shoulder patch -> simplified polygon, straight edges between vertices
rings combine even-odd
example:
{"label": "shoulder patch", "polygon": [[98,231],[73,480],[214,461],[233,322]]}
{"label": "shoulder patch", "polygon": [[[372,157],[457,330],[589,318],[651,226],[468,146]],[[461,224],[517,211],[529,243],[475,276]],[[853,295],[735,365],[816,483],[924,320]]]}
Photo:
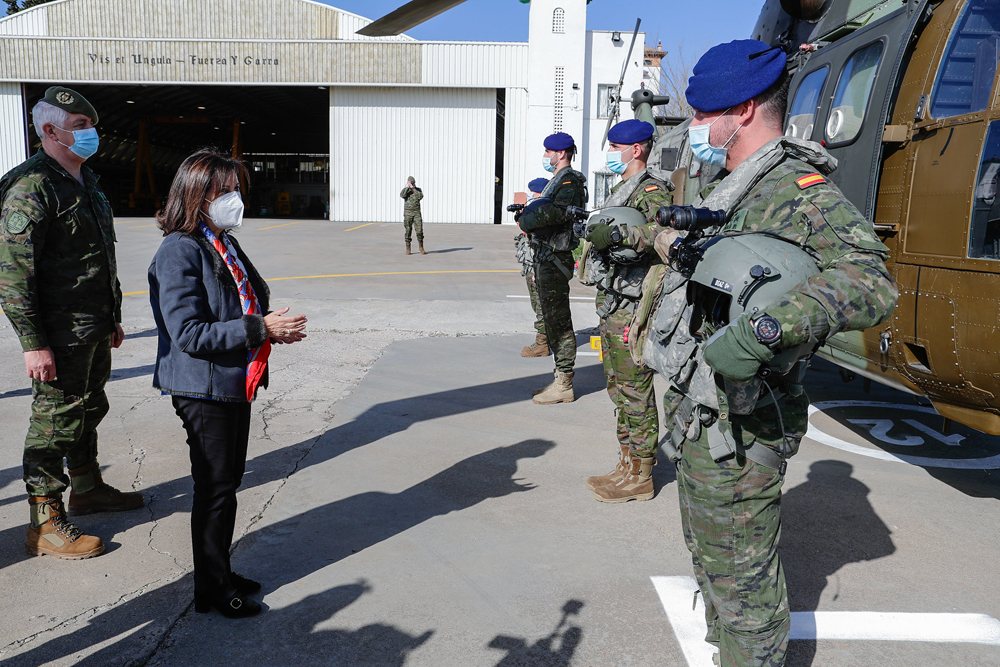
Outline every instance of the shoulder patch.
{"label": "shoulder patch", "polygon": [[825,178],[820,173],[815,173],[796,179],[796,183],[802,190],[815,185],[826,182]]}
{"label": "shoulder patch", "polygon": [[643,190],[648,193],[659,189],[659,186],[655,185],[650,185],[652,186],[648,186]]}
{"label": "shoulder patch", "polygon": [[17,235],[23,233],[30,222],[30,218],[22,213],[17,211],[12,211],[3,218],[3,227],[5,232],[10,235]]}

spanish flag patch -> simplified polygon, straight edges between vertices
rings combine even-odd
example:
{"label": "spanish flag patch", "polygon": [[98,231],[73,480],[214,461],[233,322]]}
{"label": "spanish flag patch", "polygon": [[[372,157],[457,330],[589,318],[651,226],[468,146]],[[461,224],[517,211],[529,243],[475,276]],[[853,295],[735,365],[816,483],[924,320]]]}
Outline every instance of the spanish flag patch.
{"label": "spanish flag patch", "polygon": [[572,181],[568,181],[570,180],[562,182],[562,185],[568,185],[572,184]]}
{"label": "spanish flag patch", "polygon": [[800,189],[804,189],[817,184],[825,182],[825,178],[819,173],[814,173],[797,179],[796,182]]}
{"label": "spanish flag patch", "polygon": [[652,186],[648,186],[643,190],[648,193],[656,190],[659,189],[657,185],[650,185]]}

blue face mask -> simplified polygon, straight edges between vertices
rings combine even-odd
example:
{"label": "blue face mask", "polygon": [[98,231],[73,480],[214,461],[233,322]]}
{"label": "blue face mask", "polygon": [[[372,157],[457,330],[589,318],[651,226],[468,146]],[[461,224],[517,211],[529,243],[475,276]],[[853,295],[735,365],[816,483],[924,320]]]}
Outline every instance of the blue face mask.
{"label": "blue face mask", "polygon": [[728,109],[712,123],[700,125],[691,125],[688,129],[690,146],[693,153],[702,163],[715,166],[725,167],[727,158],[727,147],[741,127],[742,123],[725,143],[722,147],[712,146],[709,139],[711,127],[729,111]]}
{"label": "blue face mask", "polygon": [[542,163],[543,169],[548,172],[554,172],[555,168],[555,165],[553,165],[549,157],[542,157]]}
{"label": "blue face mask", "polygon": [[632,160],[627,163],[622,162],[621,158],[623,152],[610,152],[606,154],[606,163],[609,170],[616,174],[623,174],[626,170],[628,165]]}
{"label": "blue face mask", "polygon": [[[94,155],[97,151],[99,146],[99,136],[95,128],[86,128],[88,129],[72,131],[74,138],[74,145],[68,146],[60,141],[59,143],[65,146],[72,152],[83,159],[87,159]],[[65,132],[71,131],[52,125]]]}

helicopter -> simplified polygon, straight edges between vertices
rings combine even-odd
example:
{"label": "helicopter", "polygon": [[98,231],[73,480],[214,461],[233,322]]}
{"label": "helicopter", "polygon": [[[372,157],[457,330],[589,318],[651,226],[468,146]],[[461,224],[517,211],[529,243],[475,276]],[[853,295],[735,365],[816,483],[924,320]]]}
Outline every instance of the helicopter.
{"label": "helicopter", "polygon": [[[996,88],[1000,46],[1000,3],[995,0],[766,0],[750,36],[787,52],[791,76],[785,135],[821,143],[840,163],[829,177],[866,217],[891,253],[886,263],[899,288],[899,301],[891,318],[877,328],[831,336],[816,354],[840,366],[845,377],[859,376],[929,400],[948,426],[951,420],[991,435],[1000,435],[1000,171],[1000,92]],[[465,0],[414,0],[361,30],[365,34],[396,34],[451,8]],[[652,107],[664,102],[638,90],[631,99],[634,116],[650,121]]]}

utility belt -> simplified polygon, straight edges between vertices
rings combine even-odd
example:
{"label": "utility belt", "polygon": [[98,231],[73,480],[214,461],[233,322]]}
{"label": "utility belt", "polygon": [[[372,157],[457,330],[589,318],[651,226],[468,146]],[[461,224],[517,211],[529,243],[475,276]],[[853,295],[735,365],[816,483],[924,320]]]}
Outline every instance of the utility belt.
{"label": "utility belt", "polygon": [[[763,373],[747,384],[734,383],[717,374],[719,411],[702,405],[685,396],[674,413],[674,426],[661,444],[670,461],[679,461],[685,441],[697,442],[701,437],[703,429],[707,429],[710,454],[715,461],[720,461],[735,455],[740,455],[762,466],[777,470],[783,477],[787,467],[787,459],[798,451],[798,441],[790,442],[785,434],[781,412],[783,399],[789,396],[800,396],[803,390],[801,384],[808,362],[806,358],[798,361],[789,372],[781,376]],[[731,414],[748,415],[756,409],[772,405],[776,407],[781,425],[783,452],[779,452],[757,440],[747,446],[734,434],[729,418]]]}
{"label": "utility belt", "polygon": [[531,247],[533,251],[533,263],[536,267],[547,262],[551,262],[568,280],[572,279],[573,273],[572,267],[567,267],[558,257],[554,248],[534,235],[532,235],[531,242]]}

